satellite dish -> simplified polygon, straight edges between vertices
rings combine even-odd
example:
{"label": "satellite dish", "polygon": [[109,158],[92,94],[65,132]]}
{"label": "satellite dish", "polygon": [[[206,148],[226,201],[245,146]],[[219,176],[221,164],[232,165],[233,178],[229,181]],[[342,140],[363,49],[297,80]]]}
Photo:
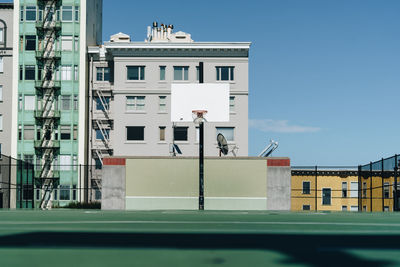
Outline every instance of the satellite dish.
{"label": "satellite dish", "polygon": [[224,134],[219,133],[217,136],[217,140],[218,146],[220,150],[220,155],[221,157],[221,153],[225,155],[227,155],[229,151],[228,144],[226,138],[222,135]]}

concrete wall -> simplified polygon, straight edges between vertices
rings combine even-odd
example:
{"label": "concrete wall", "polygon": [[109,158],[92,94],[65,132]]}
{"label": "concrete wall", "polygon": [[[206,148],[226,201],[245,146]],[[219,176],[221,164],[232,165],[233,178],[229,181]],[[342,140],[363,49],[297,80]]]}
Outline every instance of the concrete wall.
{"label": "concrete wall", "polygon": [[[199,183],[198,168],[198,158],[190,157],[183,158],[159,157],[132,157],[128,158],[104,158],[103,179],[102,209],[152,210],[157,209],[177,209],[198,210]],[[290,210],[290,166],[277,166],[267,167],[267,158],[251,158],[247,157],[225,158],[208,157],[205,159],[204,180],[205,210],[264,210],[268,209],[279,210]],[[126,166],[121,165],[115,166],[115,161],[126,160]],[[119,177],[126,170],[124,180]],[[124,190],[125,194],[121,196],[121,190]],[[120,205],[125,200],[125,206]],[[271,169],[272,176],[268,175]]]}

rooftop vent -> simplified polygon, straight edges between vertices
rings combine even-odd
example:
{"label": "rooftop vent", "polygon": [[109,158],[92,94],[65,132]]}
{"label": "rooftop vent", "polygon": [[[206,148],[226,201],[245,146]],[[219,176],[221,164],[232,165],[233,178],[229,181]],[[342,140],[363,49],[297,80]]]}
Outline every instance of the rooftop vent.
{"label": "rooftop vent", "polygon": [[176,33],[173,33],[174,26],[170,24],[171,25],[162,24],[161,23],[159,28],[157,22],[153,22],[152,27],[148,25],[147,32],[147,38],[144,42],[185,42],[189,43],[193,42],[193,41],[190,34],[180,31]]}
{"label": "rooftop vent", "polygon": [[110,42],[129,42],[131,41],[130,36],[121,32],[118,32],[120,33],[115,34],[110,37]]}

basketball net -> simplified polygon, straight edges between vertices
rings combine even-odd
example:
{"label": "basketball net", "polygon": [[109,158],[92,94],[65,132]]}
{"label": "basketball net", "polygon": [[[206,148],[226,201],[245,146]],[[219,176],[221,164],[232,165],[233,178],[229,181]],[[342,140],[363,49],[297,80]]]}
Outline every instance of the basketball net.
{"label": "basketball net", "polygon": [[193,121],[195,124],[199,124],[203,122],[206,122],[207,121],[204,116],[206,115],[207,111],[205,110],[192,110],[192,115]]}

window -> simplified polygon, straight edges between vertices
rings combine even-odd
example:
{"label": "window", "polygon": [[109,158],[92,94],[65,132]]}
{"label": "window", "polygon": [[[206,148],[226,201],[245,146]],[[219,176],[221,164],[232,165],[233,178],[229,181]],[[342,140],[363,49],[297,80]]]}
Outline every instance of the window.
{"label": "window", "polygon": [[347,198],[347,182],[342,182],[342,198]]}
{"label": "window", "polygon": [[303,194],[310,194],[310,182],[308,181],[303,181]]}
{"label": "window", "polygon": [[24,21],[24,11],[22,6],[21,5],[20,14],[20,21]]}
{"label": "window", "polygon": [[234,79],[234,67],[216,67],[216,80],[219,81],[233,81]]}
{"label": "window", "polygon": [[96,76],[97,81],[110,81],[110,68],[108,67],[99,67],[95,68],[97,69],[97,78]]}
{"label": "window", "polygon": [[0,57],[0,73],[3,73],[3,57]]}
{"label": "window", "polygon": [[323,188],[322,191],[322,205],[331,205],[331,189],[329,188]]}
{"label": "window", "polygon": [[24,161],[29,164],[33,164],[33,160],[34,156],[29,154],[25,154],[24,157]]}
{"label": "window", "polygon": [[159,96],[159,110],[160,112],[164,112],[168,111],[166,109],[166,96]]}
{"label": "window", "polygon": [[166,66],[160,66],[160,79],[161,81],[165,80],[165,76]]}
{"label": "window", "polygon": [[365,182],[363,182],[363,189],[362,187],[363,193],[363,198],[366,198],[367,196],[367,183]]}
{"label": "window", "polygon": [[75,9],[74,19],[77,23],[79,20],[79,7],[77,6],[74,7]]}
{"label": "window", "polygon": [[40,200],[41,195],[40,190],[41,189],[36,189],[36,199],[37,201]]}
{"label": "window", "polygon": [[358,182],[351,182],[350,185],[350,197],[353,198],[358,198]]}
{"label": "window", "polygon": [[70,200],[70,186],[66,185],[60,185],[60,200]]}
{"label": "window", "polygon": [[75,36],[74,39],[74,47],[75,51],[78,51],[79,49],[79,36]]}
{"label": "window", "polygon": [[60,171],[69,171],[71,168],[71,156],[69,155],[60,155]]}
{"label": "window", "polygon": [[73,100],[73,108],[74,110],[78,110],[78,96],[76,95],[74,95]]}
{"label": "window", "polygon": [[105,141],[103,140],[108,139],[109,139],[109,137],[110,129],[104,129],[103,131],[99,129],[97,129],[96,132],[96,139],[99,140]]}
{"label": "window", "polygon": [[0,85],[0,101],[3,101],[3,87],[4,86]]}
{"label": "window", "polygon": [[102,169],[102,164],[100,159],[95,159],[95,169]]}
{"label": "window", "polygon": [[141,111],[145,109],[145,96],[127,96],[126,99],[126,110],[129,111]]}
{"label": "window", "polygon": [[71,74],[72,66],[61,66],[61,80],[71,80]]}
{"label": "window", "polygon": [[4,130],[3,129],[3,117],[1,113],[0,115],[0,131]]}
{"label": "window", "polygon": [[62,51],[72,51],[72,36],[61,36],[61,45]]}
{"label": "window", "polygon": [[347,211],[347,206],[345,205],[342,206],[342,211]]}
{"label": "window", "polygon": [[235,96],[230,96],[229,101],[229,108],[230,112],[235,112]]}
{"label": "window", "polygon": [[159,129],[160,135],[160,139],[158,140],[162,141],[165,141],[165,133],[166,127],[164,126],[160,126]]}
{"label": "window", "polygon": [[387,212],[389,211],[389,206],[384,206],[384,211]]}
{"label": "window", "polygon": [[310,209],[310,205],[303,205],[302,208],[303,211],[309,211]]}
{"label": "window", "polygon": [[358,206],[350,206],[350,211],[355,212],[353,211],[358,211]]}
{"label": "window", "polygon": [[127,131],[127,140],[130,141],[143,141],[144,139],[144,126],[128,126],[126,127]]}
{"label": "window", "polygon": [[196,66],[196,80],[199,81],[200,70],[199,66]]}
{"label": "window", "polygon": [[109,107],[110,97],[105,97],[101,98],[99,97],[95,97],[96,105],[96,110],[105,111],[105,110],[109,110]]}
{"label": "window", "polygon": [[33,190],[33,186],[31,185],[23,185],[23,200],[33,200],[33,195],[34,191]]}
{"label": "window", "polygon": [[174,66],[174,80],[188,80],[188,71],[189,67],[185,66]]}
{"label": "window", "polygon": [[32,125],[25,125],[24,128],[24,140],[34,140],[34,126]]}
{"label": "window", "polygon": [[18,140],[22,140],[22,127],[20,124],[18,127]]}
{"label": "window", "polygon": [[101,191],[99,189],[95,189],[95,199],[97,200],[101,200]]}
{"label": "window", "polygon": [[72,200],[76,200],[76,194],[77,192],[76,187],[78,186],[74,185],[73,184],[72,196]]}
{"label": "window", "polygon": [[145,67],[143,66],[127,66],[127,80],[144,80],[145,78]]}
{"label": "window", "polygon": [[225,137],[227,141],[234,141],[234,127],[216,127],[216,137],[220,132]]}
{"label": "window", "polygon": [[4,29],[2,28],[0,28],[0,43],[3,43],[4,41]]}
{"label": "window", "polygon": [[70,110],[71,108],[71,96],[65,95],[63,96],[61,96],[61,110]]}
{"label": "window", "polygon": [[25,80],[35,80],[35,66],[33,65],[26,65],[25,68]]}
{"label": "window", "polygon": [[384,184],[384,198],[388,198],[390,197],[389,190],[389,184],[390,183],[386,182]]}
{"label": "window", "polygon": [[72,21],[72,6],[63,6],[62,9],[62,20],[65,21]]}
{"label": "window", "polygon": [[25,50],[28,51],[35,51],[36,49],[36,36],[34,35],[26,35],[25,38]]}
{"label": "window", "polygon": [[78,67],[76,64],[74,67],[74,80],[77,81],[79,80],[79,74]]}
{"label": "window", "polygon": [[188,127],[174,127],[174,140],[177,141],[188,141]]}
{"label": "window", "polygon": [[79,126],[75,125],[73,127],[73,140],[77,140],[78,134],[78,127]]}
{"label": "window", "polygon": [[364,212],[367,211],[367,205],[366,207],[364,204],[363,209]]}
{"label": "window", "polygon": [[24,97],[25,99],[24,104],[25,110],[35,110],[35,96],[33,96],[25,95]]}
{"label": "window", "polygon": [[26,21],[36,21],[36,7],[34,6],[28,6],[27,5],[25,14],[26,16]]}
{"label": "window", "polygon": [[61,125],[60,129],[61,131],[60,139],[63,140],[70,140],[71,138],[71,130],[69,125]]}
{"label": "window", "polygon": [[56,187],[54,190],[54,200],[57,200],[58,196],[58,191]]}

